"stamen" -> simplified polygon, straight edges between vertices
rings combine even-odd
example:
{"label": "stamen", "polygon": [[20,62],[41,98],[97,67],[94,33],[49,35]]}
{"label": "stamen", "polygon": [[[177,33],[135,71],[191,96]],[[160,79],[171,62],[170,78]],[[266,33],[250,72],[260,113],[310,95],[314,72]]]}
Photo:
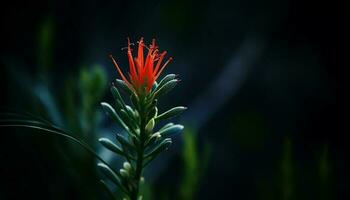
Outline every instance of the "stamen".
{"label": "stamen", "polygon": [[[124,47],[122,47],[121,50],[129,49],[128,48],[128,46]],[[134,43],[130,43],[131,47],[132,46],[136,45]],[[133,50],[132,48],[131,51]]]}
{"label": "stamen", "polygon": [[130,83],[125,77],[117,63],[111,54],[109,56],[112,60],[113,63],[117,69],[117,70],[121,77],[131,89],[132,87]]}
{"label": "stamen", "polygon": [[155,78],[156,81],[157,79],[164,69],[173,58],[171,56],[162,67],[157,74]]}
{"label": "stamen", "polygon": [[158,61],[156,66],[154,70],[154,71],[155,76],[158,72],[158,70],[160,66],[163,59],[167,52],[165,50],[164,52],[159,55],[159,57],[154,61]]}
{"label": "stamen", "polygon": [[141,44],[140,44],[139,40],[137,43],[143,47],[144,47],[148,50],[150,50],[150,48],[142,42]]}
{"label": "stamen", "polygon": [[[121,48],[121,50],[129,49],[130,46],[135,46],[133,45],[135,44],[130,42],[130,38],[128,37],[127,36],[128,46],[126,47]],[[130,50],[131,50],[131,49],[130,48]]]}

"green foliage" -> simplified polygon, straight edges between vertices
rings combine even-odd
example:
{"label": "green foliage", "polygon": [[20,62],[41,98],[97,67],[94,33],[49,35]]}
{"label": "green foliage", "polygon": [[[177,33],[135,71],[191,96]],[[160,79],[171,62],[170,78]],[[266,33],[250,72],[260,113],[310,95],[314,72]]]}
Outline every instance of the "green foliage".
{"label": "green foliage", "polygon": [[[90,155],[92,152],[95,156],[99,156],[93,150],[96,143],[96,133],[100,118],[100,112],[97,108],[105,92],[107,84],[107,78],[102,66],[94,66],[90,68],[84,67],[78,68],[77,74],[67,76],[60,73],[61,77],[59,82],[55,82],[53,76],[58,76],[53,73],[58,71],[55,67],[54,57],[55,19],[51,16],[43,20],[44,21],[38,26],[38,30],[33,41],[37,41],[36,48],[36,69],[32,69],[39,72],[37,77],[35,77],[36,73],[32,74],[24,74],[20,77],[21,71],[15,71],[13,80],[18,80],[25,92],[23,95],[16,93],[16,99],[20,99],[24,103],[22,108],[15,108],[25,110],[34,113],[38,113],[46,119],[42,119],[31,115],[24,117],[22,113],[11,118],[1,116],[1,121],[0,126],[13,127],[19,127],[38,130],[33,132],[48,133],[63,136],[69,140],[56,140],[56,138],[51,138],[48,140],[40,140],[40,146],[33,144],[36,148],[46,148],[53,151],[45,151],[45,156],[56,156],[57,168],[68,173],[71,179],[76,180],[84,180],[84,186],[91,189],[77,194],[78,197],[84,199],[97,199],[98,194],[95,180],[97,175],[95,164],[96,158]],[[86,151],[77,144],[84,145],[90,149]],[[74,184],[80,184],[73,182],[62,187],[70,187]],[[69,134],[62,130],[70,130]],[[84,137],[84,141],[80,139]]]}
{"label": "green foliage", "polygon": [[47,17],[41,24],[38,31],[38,36],[37,41],[38,39],[37,53],[38,57],[37,58],[38,65],[41,70],[45,72],[46,72],[52,67],[53,61],[53,49],[54,29],[54,25],[53,18],[51,17]]}
{"label": "green foliage", "polygon": [[100,101],[105,93],[105,89],[107,84],[107,80],[106,73],[103,71],[101,66],[97,65],[89,69],[83,69],[80,71],[79,80],[78,87],[79,85],[80,99],[81,104],[79,115],[79,124],[81,132],[84,133],[85,138],[91,135],[95,135],[96,129],[98,122],[98,118],[97,107]]}
{"label": "green foliage", "polygon": [[179,195],[180,195],[179,199],[186,200],[190,200],[194,199],[196,193],[199,187],[200,182],[204,173],[206,172],[208,165],[211,153],[211,148],[209,144],[205,144],[201,154],[199,152],[199,147],[197,143],[197,139],[196,137],[195,130],[189,129],[187,128],[184,133],[183,140],[184,141],[182,153],[183,157],[183,165],[184,163],[183,170],[184,170],[182,178],[180,185],[180,191]]}
{"label": "green foliage", "polygon": [[102,101],[101,105],[106,113],[117,123],[125,129],[125,130],[129,130],[129,129],[124,122],[120,117],[112,106],[107,103],[103,102]]}
{"label": "green foliage", "polygon": [[169,81],[162,86],[161,85],[156,88],[158,89],[155,89],[154,93],[154,97],[157,98],[163,95],[164,95],[173,89],[177,84],[178,80],[174,79],[174,80]]}
{"label": "green foliage", "polygon": [[[124,192],[125,196],[131,200],[136,200],[144,198],[140,193],[140,187],[144,179],[142,175],[143,168],[147,165],[161,153],[169,148],[172,143],[172,139],[169,136],[179,132],[183,129],[183,125],[175,125],[171,123],[156,131],[156,124],[161,121],[177,115],[184,111],[186,107],[176,107],[158,116],[157,99],[158,97],[170,91],[175,86],[178,81],[174,75],[168,75],[159,84],[155,83],[151,93],[136,93],[128,87],[127,83],[117,79],[116,86],[111,86],[111,91],[116,102],[114,107],[107,103],[103,102],[101,104],[106,113],[124,130],[126,134],[116,134],[116,139],[121,147],[106,138],[102,138],[99,140],[103,146],[120,156],[122,156],[126,161],[123,165],[118,174],[114,174],[105,165],[99,165],[103,173]],[[130,95],[130,101],[131,105],[127,105],[118,89],[124,90],[127,95]]]}
{"label": "green foliage", "polygon": [[102,163],[100,163],[97,165],[102,173],[111,180],[111,181],[122,189],[125,190],[124,186],[120,183],[122,182],[121,179],[121,175],[116,173],[108,166]]}
{"label": "green foliage", "polygon": [[175,107],[159,115],[155,118],[157,121],[164,120],[174,117],[180,114],[188,108],[181,106],[177,106],[179,107]]}
{"label": "green foliage", "polygon": [[99,141],[103,146],[113,152],[122,156],[124,156],[125,155],[122,149],[114,143],[108,139],[106,138],[100,138]]}
{"label": "green foliage", "polygon": [[175,125],[169,125],[164,127],[166,128],[163,128],[157,132],[161,137],[168,137],[173,136],[179,133],[183,130],[184,126],[177,124]]}
{"label": "green foliage", "polygon": [[100,180],[100,184],[103,189],[105,192],[105,193],[108,197],[108,199],[113,199],[111,200],[115,199],[115,197],[113,193],[109,187],[108,186],[106,182],[102,180]]}
{"label": "green foliage", "polygon": [[164,85],[170,81],[174,80],[176,77],[176,75],[174,74],[169,74],[165,76],[159,83],[156,88],[158,87],[160,88]]}
{"label": "green foliage", "polygon": [[127,85],[123,80],[117,79],[116,78],[116,82],[115,82],[117,87],[121,88],[126,94],[131,95],[133,94],[133,92]]}
{"label": "green foliage", "polygon": [[170,146],[172,142],[170,138],[167,138],[165,139],[153,148],[152,151],[145,155],[144,158],[151,160],[153,160],[157,155],[165,150]]}
{"label": "green foliage", "polygon": [[34,129],[42,131],[38,133],[45,133],[60,136],[65,138],[77,144],[91,154],[105,165],[109,167],[108,164],[82,139],[77,137],[70,133],[62,129],[39,117],[34,116],[29,114],[21,114],[13,112],[9,112],[5,113],[0,113],[0,127],[16,127]]}

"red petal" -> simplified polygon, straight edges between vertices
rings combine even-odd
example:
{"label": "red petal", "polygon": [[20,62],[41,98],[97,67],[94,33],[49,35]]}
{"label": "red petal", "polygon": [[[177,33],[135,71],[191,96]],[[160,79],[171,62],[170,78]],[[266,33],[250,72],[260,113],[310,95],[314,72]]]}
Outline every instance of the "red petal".
{"label": "red petal", "polygon": [[143,66],[144,64],[144,55],[143,48],[144,46],[143,39],[142,36],[139,42],[138,51],[138,55],[137,59],[139,60],[140,64],[140,66]]}
{"label": "red petal", "polygon": [[137,82],[138,77],[137,76],[135,66],[132,55],[130,45],[130,41],[128,37],[128,52],[127,52],[129,64],[129,72],[130,70],[131,78],[132,82]]}
{"label": "red petal", "polygon": [[156,75],[158,71],[162,61],[167,52],[165,50],[160,56],[158,60],[157,64],[154,70],[154,75]]}

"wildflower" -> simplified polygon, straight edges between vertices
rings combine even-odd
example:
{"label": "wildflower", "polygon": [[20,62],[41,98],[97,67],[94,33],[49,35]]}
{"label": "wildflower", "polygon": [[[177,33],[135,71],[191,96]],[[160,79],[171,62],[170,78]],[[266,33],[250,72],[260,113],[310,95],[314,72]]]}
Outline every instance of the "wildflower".
{"label": "wildflower", "polygon": [[[172,59],[171,56],[162,66],[162,62],[167,52],[165,51],[160,53],[157,45],[154,38],[148,48],[144,43],[143,38],[138,41],[138,46],[137,57],[133,59],[133,56],[130,41],[128,37],[127,55],[129,64],[129,81],[125,76],[115,60],[111,54],[110,56],[120,76],[130,89],[134,91],[137,95],[144,94],[149,94],[151,90],[153,85],[160,75],[164,69]],[[144,60],[144,46],[148,51],[146,58]]]}
{"label": "wildflower", "polygon": [[[116,101],[115,108],[104,101],[101,104],[106,113],[125,130],[126,135],[116,134],[116,140],[120,145],[106,138],[100,138],[99,140],[103,146],[125,159],[123,166],[119,171],[115,171],[104,164],[99,164],[98,166],[104,174],[120,188],[125,194],[127,199],[134,200],[142,199],[140,192],[140,185],[145,181],[142,175],[145,167],[162,152],[168,149],[172,142],[171,136],[182,131],[184,127],[178,124],[169,123],[158,129],[157,123],[175,116],[186,110],[186,107],[178,106],[159,114],[157,106],[158,98],[173,89],[176,85],[178,81],[176,74],[169,74],[165,76],[156,85],[156,81],[164,69],[173,58],[169,58],[164,64],[163,61],[167,51],[159,52],[154,39],[150,45],[146,47],[142,37],[138,42],[137,57],[133,57],[130,40],[128,38],[127,54],[129,65],[128,78],[124,75],[114,58],[110,56],[122,80],[118,79],[116,83],[121,87],[126,90],[129,95],[132,104],[130,106],[125,103],[123,96],[119,93],[118,88],[113,85],[111,91]],[[144,48],[146,48],[148,53],[144,54]]]}

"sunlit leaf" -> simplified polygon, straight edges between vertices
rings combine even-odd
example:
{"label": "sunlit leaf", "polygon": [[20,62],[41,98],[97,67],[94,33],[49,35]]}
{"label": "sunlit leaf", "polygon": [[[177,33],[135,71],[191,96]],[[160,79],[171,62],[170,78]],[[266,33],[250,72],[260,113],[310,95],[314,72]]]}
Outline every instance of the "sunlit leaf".
{"label": "sunlit leaf", "polygon": [[188,108],[181,106],[177,106],[179,107],[175,107],[161,114],[156,117],[156,121],[159,121],[168,119],[176,116],[180,114]]}

